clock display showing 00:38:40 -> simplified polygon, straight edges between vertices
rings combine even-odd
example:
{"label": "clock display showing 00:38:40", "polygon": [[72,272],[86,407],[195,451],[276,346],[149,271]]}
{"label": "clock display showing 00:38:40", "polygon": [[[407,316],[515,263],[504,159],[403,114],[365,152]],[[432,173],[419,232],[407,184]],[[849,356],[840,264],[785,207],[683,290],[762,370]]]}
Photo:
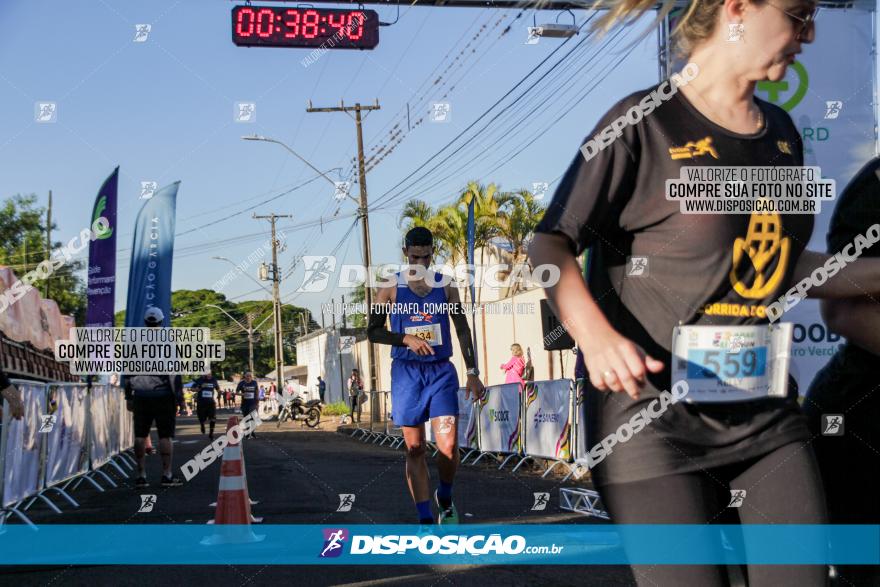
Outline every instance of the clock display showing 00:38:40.
{"label": "clock display showing 00:38:40", "polygon": [[378,14],[371,10],[360,10],[237,6],[232,9],[232,30],[233,42],[240,46],[300,47],[312,47],[372,49],[378,44]]}

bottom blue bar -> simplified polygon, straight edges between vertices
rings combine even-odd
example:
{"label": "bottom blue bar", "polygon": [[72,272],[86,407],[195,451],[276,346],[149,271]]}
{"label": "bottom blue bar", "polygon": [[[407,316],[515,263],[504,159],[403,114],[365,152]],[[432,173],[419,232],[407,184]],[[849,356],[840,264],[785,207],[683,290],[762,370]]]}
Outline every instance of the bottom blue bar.
{"label": "bottom blue bar", "polygon": [[606,525],[489,525],[434,526],[427,531],[413,525],[273,525],[244,526],[140,525],[45,525],[35,528],[5,525],[0,532],[0,565],[106,564],[146,564],[274,564],[297,565],[334,564],[358,565],[385,564],[490,564],[557,565],[668,564],[880,564],[880,526],[876,525]]}

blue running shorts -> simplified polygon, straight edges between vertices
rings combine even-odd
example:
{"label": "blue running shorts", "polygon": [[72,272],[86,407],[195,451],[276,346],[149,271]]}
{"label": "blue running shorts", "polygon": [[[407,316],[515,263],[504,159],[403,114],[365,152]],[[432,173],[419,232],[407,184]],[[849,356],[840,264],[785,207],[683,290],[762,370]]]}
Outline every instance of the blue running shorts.
{"label": "blue running shorts", "polygon": [[393,359],[391,367],[391,385],[392,419],[396,426],[417,426],[439,416],[458,416],[458,393],[459,383],[456,369],[450,361],[440,361],[434,362]]}

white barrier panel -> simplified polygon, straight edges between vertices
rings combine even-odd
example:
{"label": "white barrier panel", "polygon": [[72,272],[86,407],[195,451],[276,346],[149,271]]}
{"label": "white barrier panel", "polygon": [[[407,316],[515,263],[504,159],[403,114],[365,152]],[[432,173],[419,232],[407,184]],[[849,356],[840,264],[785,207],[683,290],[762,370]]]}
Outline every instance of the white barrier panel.
{"label": "white barrier panel", "polygon": [[[466,392],[466,388],[459,388],[458,393],[458,407],[457,434],[459,447],[464,448],[477,448],[477,437],[476,428],[477,420],[473,417],[474,409],[474,402],[465,399]],[[434,442],[433,430],[429,422],[426,426],[426,440],[430,442]]]}
{"label": "white barrier panel", "polygon": [[128,411],[122,388],[114,387],[111,389],[113,393],[118,393],[120,398],[118,410],[119,414],[119,427],[118,431],[119,437],[119,451],[123,452],[134,447],[134,438],[133,413]]}
{"label": "white barrier panel", "polygon": [[87,447],[87,436],[88,432],[86,418],[88,402],[88,397],[85,384],[50,384],[48,394],[49,412],[54,411],[56,418],[52,430],[45,435],[47,446],[44,487],[49,487],[65,481],[89,470]]}
{"label": "white barrier panel", "polygon": [[571,456],[571,443],[570,406],[572,381],[568,379],[531,382],[525,385],[525,418],[523,423],[524,435],[524,452],[531,456],[568,461]]}
{"label": "white barrier panel", "polygon": [[108,449],[110,445],[109,437],[110,433],[109,420],[109,402],[108,398],[109,392],[107,385],[96,385],[91,387],[89,411],[89,427],[90,435],[89,450],[92,470],[97,469],[105,464],[112,455]]}
{"label": "white barrier panel", "polygon": [[2,465],[3,481],[1,502],[3,507],[7,507],[39,492],[42,487],[41,470],[41,457],[45,433],[39,433],[43,415],[47,414],[46,385],[31,382],[14,380],[13,382],[22,394],[25,410],[24,417],[20,420],[12,419],[8,404],[4,399],[2,442]]}
{"label": "white barrier panel", "polygon": [[469,449],[478,447],[477,426],[477,418],[474,418],[475,402],[465,399],[466,389],[461,387],[458,392],[459,398],[458,439],[459,447]]}
{"label": "white barrier panel", "polygon": [[107,423],[108,427],[107,444],[108,457],[114,456],[120,452],[119,431],[121,424],[120,415],[120,403],[124,403],[123,395],[116,387],[108,387],[107,392]]}
{"label": "white barrier panel", "polygon": [[481,400],[477,416],[479,429],[479,448],[482,452],[505,453],[519,453],[521,448],[520,435],[521,400],[520,383],[511,383],[487,387]]}
{"label": "white barrier panel", "polygon": [[574,460],[577,461],[586,457],[590,447],[587,446],[587,431],[586,398],[585,379],[579,379],[575,384],[574,428]]}

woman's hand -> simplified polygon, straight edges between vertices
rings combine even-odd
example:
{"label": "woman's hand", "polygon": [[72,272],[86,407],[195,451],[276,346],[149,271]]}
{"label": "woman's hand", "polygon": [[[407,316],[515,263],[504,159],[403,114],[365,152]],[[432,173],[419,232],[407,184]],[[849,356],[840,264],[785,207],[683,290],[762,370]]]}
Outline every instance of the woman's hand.
{"label": "woman's hand", "polygon": [[639,399],[639,391],[645,384],[647,373],[660,373],[665,366],[662,362],[647,355],[643,349],[618,333],[613,328],[608,328],[592,333],[587,340],[577,342],[583,351],[585,362],[591,382],[597,390],[625,391],[632,399]]}

